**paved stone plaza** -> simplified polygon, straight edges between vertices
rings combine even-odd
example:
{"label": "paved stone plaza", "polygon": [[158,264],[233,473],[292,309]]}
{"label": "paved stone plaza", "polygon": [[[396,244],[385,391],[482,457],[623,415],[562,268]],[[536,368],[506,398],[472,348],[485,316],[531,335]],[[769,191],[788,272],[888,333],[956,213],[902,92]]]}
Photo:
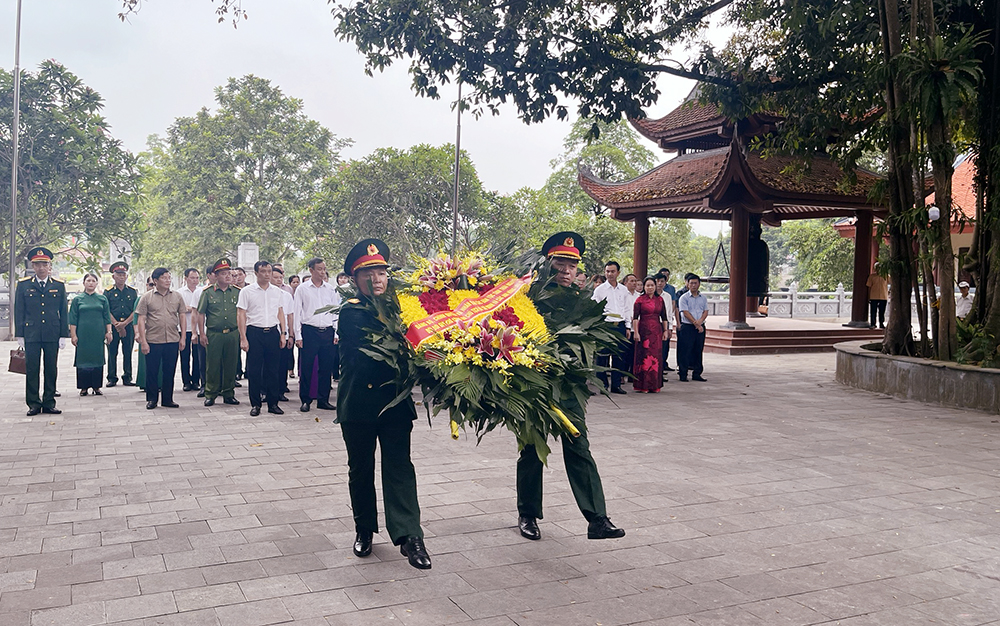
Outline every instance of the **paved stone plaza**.
{"label": "paved stone plaza", "polygon": [[998,416],[922,405],[841,387],[833,379],[834,355],[707,357],[707,384],[670,382],[660,394],[594,399],[588,419],[593,450],[600,466],[612,520],[629,533],[621,540],[591,541],[568,488],[558,451],[550,458],[541,542],[527,542],[517,533],[514,482],[515,443],[507,432],[492,433],[477,447],[473,436],[451,441],[446,422],[416,422],[413,448],[432,571],[417,571],[381,536],[368,560],[355,558],[344,445],[330,412],[300,413],[288,402],[285,416],[249,417],[244,386],[241,406],[204,408],[192,393],[176,393],[182,409],[146,411],[143,395],[134,388],[105,389],[105,397],[77,397],[71,349],[61,353],[59,416],[25,417],[23,377],[0,372],[0,625],[252,626],[288,623],[317,626],[477,624],[482,626],[745,625],[821,624],[918,626],[1000,624],[1000,427]]}

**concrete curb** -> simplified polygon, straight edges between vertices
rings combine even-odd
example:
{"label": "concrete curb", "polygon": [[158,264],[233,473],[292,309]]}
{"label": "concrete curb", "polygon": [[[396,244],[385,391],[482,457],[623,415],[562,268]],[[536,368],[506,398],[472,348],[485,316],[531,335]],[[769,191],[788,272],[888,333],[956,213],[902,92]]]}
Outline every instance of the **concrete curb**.
{"label": "concrete curb", "polygon": [[857,388],[917,401],[951,407],[972,409],[992,413],[1000,413],[1000,369],[984,368],[948,362],[901,356],[891,356],[862,348],[871,341],[850,341],[836,344],[836,381]]}

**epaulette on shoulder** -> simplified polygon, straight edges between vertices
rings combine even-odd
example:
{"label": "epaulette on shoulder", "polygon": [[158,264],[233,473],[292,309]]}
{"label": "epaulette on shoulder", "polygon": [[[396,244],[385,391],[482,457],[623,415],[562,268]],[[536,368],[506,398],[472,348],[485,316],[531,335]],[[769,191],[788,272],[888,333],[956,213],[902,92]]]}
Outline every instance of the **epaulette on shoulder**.
{"label": "epaulette on shoulder", "polygon": [[54,277],[50,277],[51,280],[58,283],[64,283],[64,281],[60,279]]}
{"label": "epaulette on shoulder", "polygon": [[19,279],[18,282],[22,282],[29,281],[33,279],[34,278],[30,276],[26,276]]}
{"label": "epaulette on shoulder", "polygon": [[360,299],[356,298],[352,298],[347,300],[348,305],[349,304],[359,304],[361,303]]}

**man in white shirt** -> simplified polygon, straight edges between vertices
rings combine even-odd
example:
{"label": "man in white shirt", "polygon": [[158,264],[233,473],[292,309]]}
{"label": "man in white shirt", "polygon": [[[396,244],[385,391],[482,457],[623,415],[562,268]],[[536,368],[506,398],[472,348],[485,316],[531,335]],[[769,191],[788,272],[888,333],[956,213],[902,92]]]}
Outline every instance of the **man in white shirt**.
{"label": "man in white shirt", "polygon": [[285,314],[285,327],[288,331],[287,340],[281,344],[281,362],[279,366],[280,390],[281,394],[279,400],[285,402],[289,401],[285,394],[289,392],[288,384],[289,362],[293,359],[294,339],[294,304],[291,289],[285,290],[283,269],[280,264],[274,264],[272,268],[271,284],[283,291],[282,308]]}
{"label": "man in white shirt", "polygon": [[[620,272],[620,265],[615,261],[607,261],[604,270],[604,274],[607,280],[595,288],[592,297],[594,301],[605,302],[606,320],[618,329],[624,340],[628,335],[626,321],[631,315],[631,311],[626,311],[626,305],[628,290],[626,286],[618,282],[617,278]],[[614,355],[602,354],[602,365],[612,367],[610,393],[625,394],[625,390],[621,388],[622,376],[622,371],[626,368],[620,351]],[[597,374],[607,389],[608,385],[608,372],[602,372]]]}
{"label": "man in white shirt", "polygon": [[957,318],[962,319],[969,315],[972,309],[974,298],[970,293],[970,286],[968,282],[963,281],[958,284],[960,290],[960,294],[956,299],[956,314]]}
{"label": "man in white shirt", "polygon": [[249,400],[252,406],[250,416],[259,416],[263,401],[267,403],[269,413],[281,415],[285,412],[278,406],[280,395],[280,381],[278,377],[280,368],[280,350],[288,335],[285,323],[285,316],[282,306],[284,292],[271,284],[271,264],[265,260],[254,264],[255,282],[240,290],[237,305],[238,322],[242,349],[247,352],[245,374],[248,381]]}
{"label": "man in white shirt", "polygon": [[195,268],[191,267],[184,270],[184,277],[185,283],[178,291],[188,309],[185,316],[187,329],[186,346],[180,353],[180,360],[183,391],[187,392],[201,389],[204,384],[201,378],[202,366],[205,357],[204,348],[200,343],[198,332],[198,325],[193,323],[193,315],[197,315],[196,311],[203,288],[200,284],[200,272]]}
{"label": "man in white shirt", "polygon": [[299,359],[301,365],[300,390],[301,412],[309,412],[311,404],[310,388],[312,384],[313,364],[317,357],[319,361],[317,391],[317,408],[331,411],[336,408],[330,401],[332,371],[336,365],[334,361],[334,349],[337,342],[337,315],[330,312],[315,314],[318,309],[328,306],[339,306],[342,299],[336,288],[326,281],[326,264],[322,258],[313,258],[308,263],[310,280],[304,282],[295,290],[295,344],[300,348]]}
{"label": "man in white shirt", "polygon": [[625,365],[625,371],[632,372],[634,359],[634,343],[632,339],[632,325],[634,314],[634,306],[636,301],[641,294],[639,287],[639,280],[635,275],[630,273],[625,276],[623,283],[627,287],[627,292],[625,296],[624,311],[626,314],[626,336],[628,345],[624,353],[623,358]]}

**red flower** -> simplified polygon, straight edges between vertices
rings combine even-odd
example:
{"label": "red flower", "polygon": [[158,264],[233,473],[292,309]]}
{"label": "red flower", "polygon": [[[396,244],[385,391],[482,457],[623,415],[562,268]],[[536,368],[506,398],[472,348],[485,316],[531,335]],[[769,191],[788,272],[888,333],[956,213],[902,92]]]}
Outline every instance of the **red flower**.
{"label": "red flower", "polygon": [[519,330],[523,330],[524,326],[524,322],[519,319],[515,313],[512,307],[507,306],[492,313],[492,318],[503,323],[507,326],[511,327],[515,327]]}
{"label": "red flower", "polygon": [[431,290],[419,294],[418,299],[423,307],[430,315],[440,311],[450,310],[447,293],[443,291]]}

